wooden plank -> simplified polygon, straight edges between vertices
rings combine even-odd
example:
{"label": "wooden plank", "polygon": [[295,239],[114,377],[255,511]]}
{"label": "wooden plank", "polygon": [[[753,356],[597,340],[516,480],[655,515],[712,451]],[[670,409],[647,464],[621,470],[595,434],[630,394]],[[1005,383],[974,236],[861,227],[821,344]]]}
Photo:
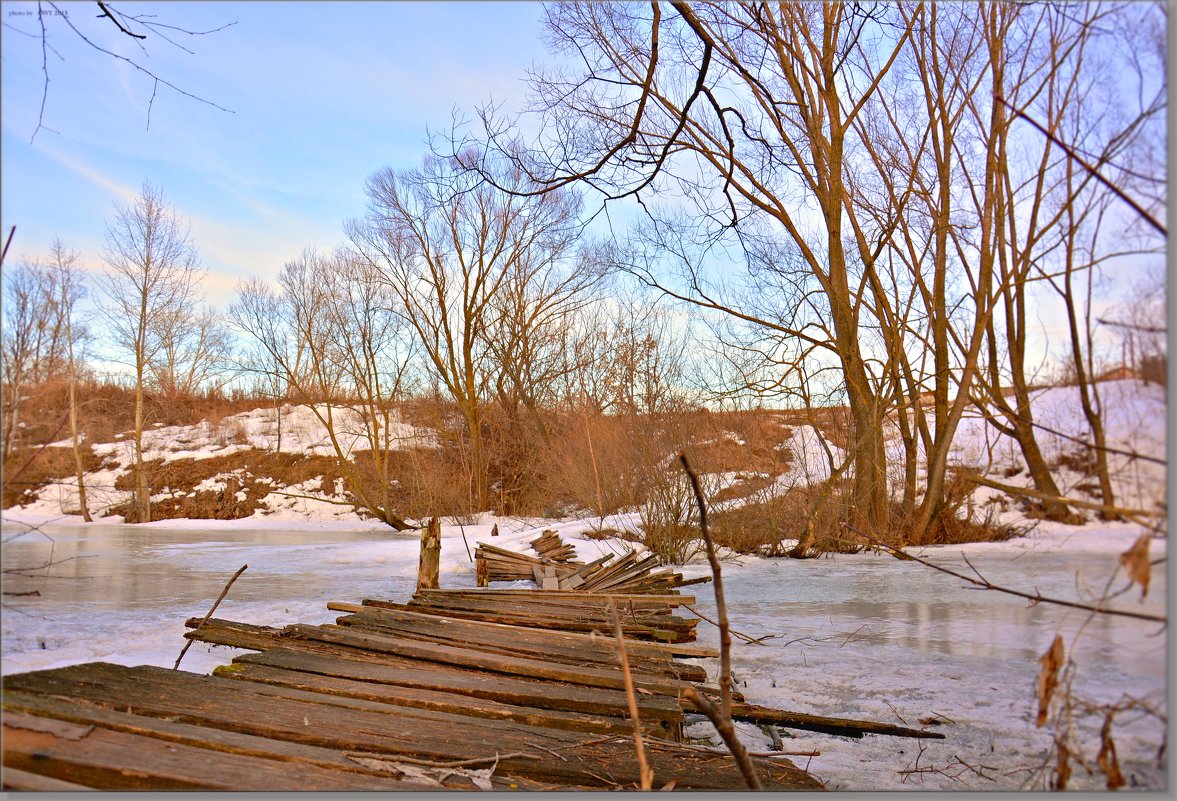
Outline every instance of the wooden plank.
{"label": "wooden plank", "polygon": [[[407,606],[416,607],[477,611],[535,617],[559,623],[566,620],[585,622],[605,622],[613,624],[606,604],[561,604],[544,601],[533,601],[433,596],[425,597],[415,596]],[[693,631],[699,619],[677,616],[658,609],[645,609],[619,602],[617,608],[624,621],[631,624],[671,630]]]}
{"label": "wooden plank", "polygon": [[[88,665],[7,677],[6,683],[29,692],[72,695],[112,707],[133,704],[140,713],[157,717],[175,717],[209,726],[321,746],[389,755],[410,755],[435,760],[500,757],[496,772],[505,778],[516,775],[562,785],[605,787],[630,787],[639,781],[630,737],[584,739],[583,735],[537,728],[515,723],[484,725],[469,717],[458,727],[439,712],[437,723],[425,717],[406,717],[396,712],[375,712],[230,690],[254,685],[154,668],[127,668],[97,663]],[[734,790],[744,786],[730,757],[721,753],[651,749],[648,759],[657,776],[676,778],[681,789]],[[770,763],[761,759],[756,766],[767,789],[818,788],[816,780],[784,761]]]}
{"label": "wooden plank", "polygon": [[[603,734],[632,734],[632,724],[625,718],[543,710],[533,707],[514,705],[447,692],[378,684],[246,663],[236,663],[214,669],[215,676],[256,682],[326,694],[331,694],[389,704],[451,713],[493,720],[509,720],[549,728]],[[654,723],[644,726],[646,736],[669,737],[674,733]]]}
{"label": "wooden plank", "polygon": [[[564,618],[541,618],[517,614],[448,608],[444,609],[419,606],[409,606],[387,602],[372,602],[381,608],[402,609],[421,612],[428,610],[450,617],[478,620],[509,625],[579,632],[597,632],[603,636],[610,630],[611,624],[607,626],[604,621],[600,622],[577,621]],[[666,631],[629,623],[622,623],[623,632],[628,636],[655,637],[663,635],[666,642],[677,643],[692,640],[695,634],[672,631]]]}
{"label": "wooden plank", "polygon": [[325,769],[303,764],[295,775],[284,762],[257,757],[221,752],[179,743],[166,743],[153,738],[91,726],[66,723],[12,711],[3,718],[3,761],[6,768],[52,775],[73,783],[104,790],[142,790],[285,791],[410,790],[442,789],[419,782],[400,781],[391,776],[383,777]]}
{"label": "wooden plank", "polygon": [[17,769],[9,765],[5,765],[0,775],[2,789],[12,791],[67,792],[86,791],[96,789],[91,787],[63,780],[49,776],[45,776]]}
{"label": "wooden plank", "polygon": [[[557,683],[541,680],[481,673],[438,665],[422,671],[422,663],[413,660],[303,640],[255,654],[238,656],[233,663],[258,664],[373,682],[449,692],[521,706],[613,716],[623,716],[628,703],[625,694],[615,690]],[[678,701],[667,696],[639,694],[637,698],[641,719],[663,721],[662,726],[672,728],[682,723],[682,709]]]}
{"label": "wooden plank", "polygon": [[[545,679],[589,686],[617,689],[625,689],[625,680],[618,670],[558,664],[536,659],[508,656],[469,649],[417,641],[413,642],[370,632],[357,631],[341,627],[295,624],[285,629],[305,638],[409,658],[512,675]],[[634,673],[631,680],[636,688],[659,694],[677,697],[689,684],[678,679]]]}
{"label": "wooden plank", "polygon": [[[496,631],[472,622],[425,615],[415,615],[365,607],[361,612],[339,617],[336,622],[340,625],[392,635],[507,654],[523,655],[568,664],[596,664],[616,668],[619,664],[616,642],[600,637],[573,642],[550,635],[547,630],[509,627],[507,632]],[[629,646],[638,643],[629,639],[626,643],[633,669],[638,672],[700,682],[706,682],[706,671],[701,667],[672,661],[665,652],[638,652]],[[536,632],[539,636],[529,635],[525,632]]]}
{"label": "wooden plank", "polygon": [[[6,712],[21,712],[62,721],[99,726],[110,730],[151,737],[165,742],[192,745],[211,750],[277,760],[286,764],[288,773],[297,773],[306,764],[338,771],[384,776],[385,772],[371,769],[344,756],[339,750],[274,739],[215,728],[210,728],[169,719],[159,719],[131,713],[116,708],[110,709],[88,702],[80,702],[13,690],[5,688],[3,703]],[[491,778],[499,789],[509,789],[509,781]],[[545,789],[542,784],[524,789]]]}
{"label": "wooden plank", "polygon": [[732,715],[735,720],[739,720],[850,737],[860,738],[865,734],[871,734],[929,739],[945,739],[944,733],[916,729],[879,722],[822,716],[773,709],[745,703],[732,703]]}
{"label": "wooden plank", "polygon": [[[511,612],[536,616],[583,619],[602,619],[608,616],[609,601],[627,617],[644,622],[648,620],[667,621],[666,627],[692,628],[691,618],[675,616],[668,606],[643,605],[626,600],[617,599],[587,600],[578,602],[575,595],[563,600],[556,597],[541,599],[529,599],[523,596],[499,598],[476,597],[455,595],[419,594],[409,602],[409,606],[422,606],[434,608],[461,608]],[[560,590],[552,595],[567,595]]]}
{"label": "wooden plank", "polygon": [[[459,618],[445,615],[429,609],[411,610],[404,606],[379,601],[369,600],[360,605],[342,602],[328,602],[327,607],[332,610],[357,613],[367,610],[393,613],[413,618],[439,618],[462,622],[477,627],[500,631],[507,637],[524,637],[530,634],[555,637],[570,643],[595,643],[601,640],[602,635],[581,633],[495,623],[472,618]],[[626,639],[630,653],[679,655],[696,658],[719,658],[719,650],[710,647],[694,644],[670,644]]]}
{"label": "wooden plank", "polygon": [[422,590],[415,594],[420,596],[441,595],[482,597],[521,596],[526,598],[533,597],[537,600],[553,601],[574,604],[583,604],[590,600],[599,600],[602,604],[609,600],[628,600],[638,604],[662,604],[670,606],[692,605],[696,604],[696,597],[674,593],[660,595],[603,593],[584,592],[573,599],[562,593],[543,592],[538,590],[519,588],[486,589],[480,588],[455,589]]}

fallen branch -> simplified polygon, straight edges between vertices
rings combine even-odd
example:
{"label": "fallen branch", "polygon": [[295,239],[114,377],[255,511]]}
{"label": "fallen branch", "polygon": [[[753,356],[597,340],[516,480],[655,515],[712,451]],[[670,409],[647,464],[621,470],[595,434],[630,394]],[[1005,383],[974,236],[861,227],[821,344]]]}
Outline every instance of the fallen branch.
{"label": "fallen branch", "polygon": [[1037,592],[1030,593],[994,584],[985,578],[969,562],[969,566],[979,578],[974,578],[910,554],[897,547],[878,541],[851,525],[843,523],[844,527],[876,547],[884,549],[900,561],[914,561],[925,566],[952,576],[984,589],[1001,592],[1030,600],[1033,604],[1048,603],[1098,613],[1160,623],[1167,626],[1167,616],[1115,609],[1045,596]]}
{"label": "fallen branch", "polygon": [[[238,577],[247,569],[248,565],[244,564],[229,580],[203,620],[195,628],[192,634],[197,634],[206,622],[210,619],[217,608],[227,594],[229,590]],[[184,656],[189,648],[195,640],[190,638],[180,653],[172,669],[177,670]]]}

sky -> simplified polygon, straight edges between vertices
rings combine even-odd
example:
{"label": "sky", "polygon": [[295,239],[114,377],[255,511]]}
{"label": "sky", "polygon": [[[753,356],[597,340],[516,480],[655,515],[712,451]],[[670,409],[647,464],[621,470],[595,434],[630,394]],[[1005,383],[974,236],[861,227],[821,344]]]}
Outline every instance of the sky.
{"label": "sky", "polygon": [[[364,181],[380,168],[411,169],[426,155],[428,131],[449,131],[456,115],[471,118],[478,106],[492,100],[516,110],[526,101],[528,69],[552,61],[544,43],[542,3],[520,2],[118,2],[117,10],[202,34],[190,36],[166,29],[179,48],[154,35],[140,46],[99,15],[95,2],[45,3],[42,18],[34,2],[0,2],[0,121],[0,237],[17,227],[9,258],[14,263],[46,255],[55,236],[80,253],[85,267],[101,272],[105,227],[119,205],[131,204],[145,181],[153,184],[191,225],[191,237],[207,273],[203,286],[207,300],[223,311],[233,299],[238,281],[246,276],[275,277],[283,264],[311,246],[327,251],[344,242],[343,224],[365,213]],[[1039,344],[1066,342],[1058,301],[1047,294],[1036,310],[1043,336]],[[1118,271],[1116,283],[1098,292],[1101,308],[1115,304],[1136,280],[1136,270]],[[150,75],[87,44],[82,35],[95,45],[128,58],[189,95],[155,83]],[[39,20],[44,20],[49,48],[42,51]]]}
{"label": "sky", "polygon": [[[195,36],[167,32],[185,51],[153,36],[140,48],[99,14],[94,2],[45,4],[47,94],[36,2],[3,2],[2,11],[2,119],[0,223],[5,237],[17,226],[8,258],[18,261],[46,254],[54,236],[81,253],[86,268],[100,271],[105,228],[117,205],[130,205],[145,181],[161,189],[172,206],[191,223],[191,235],[208,275],[204,285],[207,300],[224,309],[240,276],[274,277],[283,264],[309,246],[330,249],[343,241],[343,221],[365,213],[364,180],[380,167],[415,168],[427,151],[427,131],[448,131],[456,111],[467,116],[489,99],[515,108],[524,99],[526,70],[544,60],[541,4],[529,2],[281,2],[117,3],[124,14],[156,14],[154,21],[194,31],[222,30]],[[88,46],[60,15],[98,46],[123,55],[203,102],[175,92],[130,65]],[[38,115],[45,96],[43,127],[38,132]]]}

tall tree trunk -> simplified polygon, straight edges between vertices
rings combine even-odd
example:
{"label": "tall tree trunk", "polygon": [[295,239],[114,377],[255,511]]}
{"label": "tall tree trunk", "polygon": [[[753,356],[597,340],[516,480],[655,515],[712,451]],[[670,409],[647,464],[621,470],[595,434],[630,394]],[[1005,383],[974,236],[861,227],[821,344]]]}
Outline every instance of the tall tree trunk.
{"label": "tall tree trunk", "polygon": [[83,518],[85,522],[93,522],[88,506],[84,474],[84,469],[78,429],[76,388],[77,380],[77,372],[73,346],[73,335],[72,322],[67,319],[67,328],[69,383],[69,407],[72,443],[75,463],[79,507]]}

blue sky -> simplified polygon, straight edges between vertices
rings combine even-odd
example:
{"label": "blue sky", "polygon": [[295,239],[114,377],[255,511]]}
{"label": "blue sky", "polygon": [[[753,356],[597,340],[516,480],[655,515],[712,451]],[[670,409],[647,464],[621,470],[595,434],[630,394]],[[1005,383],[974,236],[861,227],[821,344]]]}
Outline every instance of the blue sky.
{"label": "blue sky", "polygon": [[232,111],[227,113],[159,86],[147,126],[153,80],[87,45],[45,6],[48,40],[61,59],[48,52],[49,88],[43,129],[35,134],[44,84],[37,3],[4,2],[2,10],[2,120],[0,224],[5,237],[13,224],[17,227],[9,257],[16,261],[44,254],[55,236],[82,253],[87,268],[100,271],[105,225],[117,204],[130,203],[145,180],[161,188],[172,205],[188,220],[207,275],[207,299],[224,308],[242,275],[270,276],[308,245],[329,249],[343,240],[342,221],[363,214],[365,178],[381,167],[414,168],[426,152],[427,129],[449,130],[455,108],[468,115],[490,98],[515,108],[524,98],[526,70],[545,59],[539,2],[285,2],[115,3],[124,14],[156,14],[158,21],[192,30],[207,30],[234,23],[220,32],[176,39],[194,55],[156,39],[146,42],[146,55],[99,14],[95,3],[60,3],[58,8],[95,43],[129,57],[188,92]]}

